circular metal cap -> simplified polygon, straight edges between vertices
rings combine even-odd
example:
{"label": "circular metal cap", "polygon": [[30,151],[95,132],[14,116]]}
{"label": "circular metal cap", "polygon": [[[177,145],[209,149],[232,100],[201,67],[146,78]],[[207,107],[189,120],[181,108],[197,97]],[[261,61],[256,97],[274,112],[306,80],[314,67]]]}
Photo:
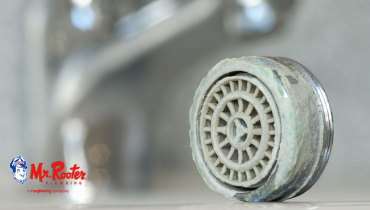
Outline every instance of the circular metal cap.
{"label": "circular metal cap", "polygon": [[209,187],[229,198],[248,202],[265,201],[281,201],[297,196],[305,192],[317,181],[324,169],[330,154],[333,138],[333,122],[330,107],[325,93],[318,81],[306,68],[291,59],[253,56],[235,59],[226,59],[217,64],[202,81],[196,92],[190,112],[190,134],[193,157],[200,173]]}

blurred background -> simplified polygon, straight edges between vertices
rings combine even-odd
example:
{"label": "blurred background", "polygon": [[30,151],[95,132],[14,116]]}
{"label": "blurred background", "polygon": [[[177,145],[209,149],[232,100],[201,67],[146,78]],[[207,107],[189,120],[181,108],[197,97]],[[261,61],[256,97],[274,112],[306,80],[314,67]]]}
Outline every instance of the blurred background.
{"label": "blurred background", "polygon": [[[9,1],[1,0],[0,27],[0,155],[0,201],[1,205],[71,204],[76,203],[122,205],[229,203],[233,202],[207,188],[198,172],[192,159],[188,133],[188,115],[194,93],[201,80],[214,65],[222,59],[254,55],[289,57],[308,67],[320,81],[326,91],[333,111],[335,132],[333,151],[326,169],[314,187],[303,195],[290,201],[353,201],[368,200],[370,195],[369,112],[370,73],[369,69],[370,41],[370,1],[364,0],[270,0],[121,0]],[[25,158],[29,164],[42,162],[47,169],[53,161],[63,160],[68,167],[77,164],[87,171],[88,179],[80,186],[47,186],[36,181],[30,181],[22,186],[13,181],[9,164],[12,158],[21,155]],[[26,189],[69,189],[69,194],[27,194]]]}

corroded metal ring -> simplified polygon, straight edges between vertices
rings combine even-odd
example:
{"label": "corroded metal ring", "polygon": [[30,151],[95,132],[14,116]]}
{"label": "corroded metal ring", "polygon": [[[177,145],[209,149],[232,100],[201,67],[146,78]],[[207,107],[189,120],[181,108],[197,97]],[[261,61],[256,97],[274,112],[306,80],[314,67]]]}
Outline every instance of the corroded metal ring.
{"label": "corroded metal ring", "polygon": [[333,122],[330,107],[325,92],[315,77],[302,65],[290,59],[284,58],[260,57],[245,57],[236,59],[227,59],[222,61],[213,68],[203,80],[196,92],[190,112],[190,134],[193,157],[200,173],[209,187],[229,198],[248,202],[269,201],[282,201],[300,195],[309,189],[318,179],[324,169],[329,157],[333,140]]}

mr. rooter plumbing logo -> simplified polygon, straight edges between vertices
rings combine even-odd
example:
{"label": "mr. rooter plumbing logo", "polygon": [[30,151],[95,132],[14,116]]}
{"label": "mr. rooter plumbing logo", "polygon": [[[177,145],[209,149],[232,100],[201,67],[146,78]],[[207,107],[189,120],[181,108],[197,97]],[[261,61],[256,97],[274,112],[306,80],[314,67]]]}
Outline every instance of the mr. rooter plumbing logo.
{"label": "mr. rooter plumbing logo", "polygon": [[[69,171],[65,172],[64,170],[65,166],[64,162],[60,161],[56,161],[51,164],[51,172],[43,168],[44,163],[38,163],[37,168],[35,164],[30,164],[30,173],[29,180],[37,180],[41,183],[45,183],[47,185],[81,185],[86,179],[86,173],[82,170],[78,170],[81,168],[76,164],[69,168]],[[24,184],[28,180],[27,175],[27,168],[28,170],[27,162],[21,155],[12,159],[10,163],[10,167],[12,170],[13,179],[20,184]],[[51,190],[44,190],[38,189],[40,190],[28,190],[29,193],[34,191],[38,193],[43,192],[51,192]],[[61,191],[59,190],[53,190],[56,191]]]}

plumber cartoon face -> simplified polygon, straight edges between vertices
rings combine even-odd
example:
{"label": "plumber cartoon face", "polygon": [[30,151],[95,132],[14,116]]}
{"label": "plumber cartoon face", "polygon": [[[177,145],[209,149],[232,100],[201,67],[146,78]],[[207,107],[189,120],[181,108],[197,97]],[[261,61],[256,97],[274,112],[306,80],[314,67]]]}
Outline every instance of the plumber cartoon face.
{"label": "plumber cartoon face", "polygon": [[10,164],[10,168],[12,169],[12,173],[14,180],[21,184],[23,184],[28,180],[27,177],[27,168],[26,161],[22,156],[18,156],[18,157],[13,158]]}

